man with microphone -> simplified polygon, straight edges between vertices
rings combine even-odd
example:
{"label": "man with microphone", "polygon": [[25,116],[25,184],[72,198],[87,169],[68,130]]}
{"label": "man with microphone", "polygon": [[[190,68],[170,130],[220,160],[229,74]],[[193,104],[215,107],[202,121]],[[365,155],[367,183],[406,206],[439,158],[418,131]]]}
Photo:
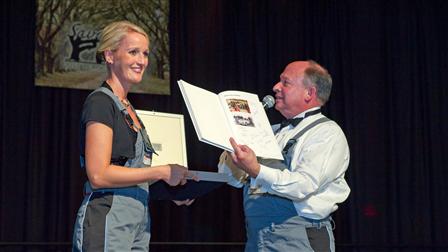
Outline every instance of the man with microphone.
{"label": "man with microphone", "polygon": [[[257,158],[252,150],[247,145],[240,145],[231,137],[230,142],[234,150],[233,153],[224,152],[220,158],[219,168],[220,172],[228,173],[231,178],[230,185],[237,187],[244,187],[244,206],[247,236],[246,251],[335,251],[335,246],[331,214],[338,208],[337,204],[341,203],[347,199],[350,189],[344,178],[349,162],[349,150],[346,138],[340,127],[321,113],[320,109],[328,100],[331,92],[332,80],[327,70],[315,62],[310,60],[293,62],[288,65],[280,76],[280,81],[274,85],[275,99],[275,107],[286,119],[281,124],[273,125],[273,130],[284,157],[283,161]],[[265,107],[273,106],[267,97],[263,102]]]}

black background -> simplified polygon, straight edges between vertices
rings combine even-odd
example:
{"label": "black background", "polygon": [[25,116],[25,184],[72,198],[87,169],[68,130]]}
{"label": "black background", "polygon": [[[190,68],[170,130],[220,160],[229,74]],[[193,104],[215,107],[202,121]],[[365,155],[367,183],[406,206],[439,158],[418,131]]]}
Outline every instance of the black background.
{"label": "black background", "polygon": [[[185,114],[189,168],[215,172],[220,150],[198,141],[191,121],[175,81],[180,78],[214,92],[235,89],[256,93],[261,97],[270,93],[285,65],[294,60],[313,59],[327,67],[334,80],[332,96],[324,109],[325,114],[340,124],[346,134],[351,150],[351,163],[346,176],[352,191],[349,198],[334,214],[337,251],[447,251],[447,186],[445,182],[448,172],[447,116],[448,110],[446,77],[448,70],[448,1],[418,1],[380,0],[376,1],[232,0],[182,0],[170,2],[171,96],[130,94],[129,98],[138,109]],[[0,251],[69,251],[75,214],[82,198],[82,185],[85,178],[79,166],[79,120],[82,104],[89,91],[39,87],[34,86],[35,1],[1,1],[0,99]],[[223,186],[200,198],[191,207],[178,207],[168,201],[152,201],[152,251],[242,251],[245,234],[240,189]],[[268,113],[272,123],[280,121],[280,115],[273,111]]]}

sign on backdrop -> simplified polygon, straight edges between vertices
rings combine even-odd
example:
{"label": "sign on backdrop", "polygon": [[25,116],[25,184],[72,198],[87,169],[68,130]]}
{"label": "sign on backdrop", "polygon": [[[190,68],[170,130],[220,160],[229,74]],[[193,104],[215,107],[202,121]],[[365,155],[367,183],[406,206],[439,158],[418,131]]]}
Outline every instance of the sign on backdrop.
{"label": "sign on backdrop", "polygon": [[130,92],[170,95],[169,74],[169,53],[168,30],[169,0],[73,0],[37,0],[36,25],[35,70],[35,85],[40,86],[82,89],[94,89],[99,86],[106,77],[107,71],[103,59],[96,54],[96,49],[98,45],[101,30],[108,24],[114,21],[127,20],[143,28],[150,37],[150,49],[149,64],[142,82],[138,85],[134,85]]}

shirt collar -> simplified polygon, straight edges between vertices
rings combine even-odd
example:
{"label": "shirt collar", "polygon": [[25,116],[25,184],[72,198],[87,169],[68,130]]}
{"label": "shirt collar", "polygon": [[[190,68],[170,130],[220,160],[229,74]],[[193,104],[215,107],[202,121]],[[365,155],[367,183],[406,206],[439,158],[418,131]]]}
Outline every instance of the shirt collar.
{"label": "shirt collar", "polygon": [[312,111],[322,108],[319,106],[318,107],[314,107],[304,111],[293,117],[294,118],[303,118],[306,113]]}

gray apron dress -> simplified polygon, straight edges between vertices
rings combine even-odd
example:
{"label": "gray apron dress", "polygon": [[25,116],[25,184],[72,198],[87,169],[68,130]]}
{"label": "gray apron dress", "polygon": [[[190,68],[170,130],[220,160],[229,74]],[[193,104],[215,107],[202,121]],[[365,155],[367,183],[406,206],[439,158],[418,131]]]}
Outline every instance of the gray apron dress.
{"label": "gray apron dress", "polygon": [[[73,251],[106,251],[110,252],[115,251],[149,251],[150,231],[150,227],[148,183],[144,183],[129,187],[119,188],[92,189],[89,182],[86,182],[85,189],[85,197],[78,211],[73,236]],[[137,138],[135,145],[135,157],[132,159],[128,159],[124,166],[135,168],[150,166],[150,160],[154,151],[142,123],[142,129],[138,131]],[[115,95],[107,88],[101,87],[93,92],[103,92],[110,96],[122,113],[127,114],[126,108],[121,103]],[[84,166],[84,161],[81,157],[81,166]]]}
{"label": "gray apron dress", "polygon": [[[334,244],[334,238],[332,230],[332,220],[330,216],[321,220],[315,220],[299,216],[292,200],[267,193],[258,193],[256,188],[250,188],[250,184],[246,182],[243,192],[245,217],[246,221],[247,239],[245,250],[247,252],[253,252],[270,251],[274,252],[283,251],[289,251],[312,252],[314,248],[319,251],[335,251]],[[260,159],[259,162],[268,166],[283,170],[289,167],[291,160],[292,153],[290,153],[291,148],[306,131],[320,123],[328,121],[328,117],[317,120],[306,127],[287,142],[282,152],[284,157],[285,163],[278,160],[264,160]],[[322,234],[323,228],[326,232],[323,233],[330,239],[329,247],[324,245],[322,249],[320,244],[313,243],[313,236]]]}

